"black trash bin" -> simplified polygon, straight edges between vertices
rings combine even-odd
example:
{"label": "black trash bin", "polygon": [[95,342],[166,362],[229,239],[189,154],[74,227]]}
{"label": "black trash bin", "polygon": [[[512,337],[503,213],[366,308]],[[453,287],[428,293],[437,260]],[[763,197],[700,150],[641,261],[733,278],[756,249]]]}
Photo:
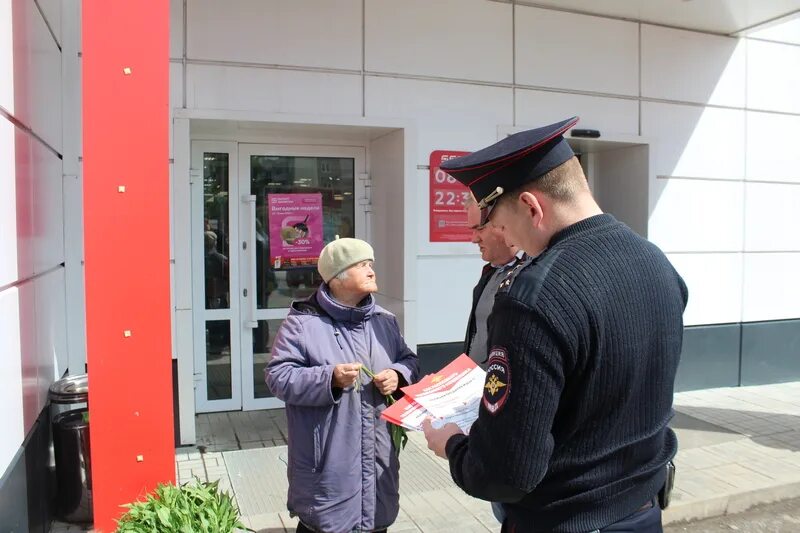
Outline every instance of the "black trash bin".
{"label": "black trash bin", "polygon": [[[83,374],[67,377],[55,382],[50,388],[51,413],[53,413],[52,424],[56,477],[56,512],[64,521],[76,523],[89,523],[93,521],[92,502],[91,462],[88,411],[88,375]],[[81,408],[58,412],[62,407],[83,405]]]}

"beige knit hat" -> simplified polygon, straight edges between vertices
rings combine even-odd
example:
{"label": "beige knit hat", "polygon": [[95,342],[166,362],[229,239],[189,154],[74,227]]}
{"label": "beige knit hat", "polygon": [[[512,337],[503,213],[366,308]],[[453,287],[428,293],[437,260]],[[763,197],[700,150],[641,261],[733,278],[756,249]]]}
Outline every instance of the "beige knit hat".
{"label": "beige knit hat", "polygon": [[341,238],[328,243],[322,250],[319,258],[317,268],[326,284],[337,275],[353,265],[366,260],[374,261],[374,251],[370,244],[362,240],[353,238]]}

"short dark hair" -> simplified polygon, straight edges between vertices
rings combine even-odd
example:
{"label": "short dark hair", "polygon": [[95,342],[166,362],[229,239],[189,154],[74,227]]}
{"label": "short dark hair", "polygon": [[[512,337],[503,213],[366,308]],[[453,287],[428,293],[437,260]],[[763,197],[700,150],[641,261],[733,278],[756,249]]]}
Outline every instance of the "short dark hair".
{"label": "short dark hair", "polygon": [[542,192],[557,202],[570,203],[575,199],[577,193],[588,188],[588,184],[579,161],[574,155],[573,157],[539,177],[522,185],[508,194],[504,194],[501,198],[516,198],[523,192]]}

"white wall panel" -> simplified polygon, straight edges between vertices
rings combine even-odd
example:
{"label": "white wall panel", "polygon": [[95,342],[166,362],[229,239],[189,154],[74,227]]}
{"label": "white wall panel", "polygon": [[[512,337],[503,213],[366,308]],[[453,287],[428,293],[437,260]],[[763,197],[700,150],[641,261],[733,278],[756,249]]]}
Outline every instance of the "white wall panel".
{"label": "white wall panel", "polygon": [[745,187],[746,194],[745,233],[745,251],[800,251],[800,223],[798,223],[798,209],[800,209],[800,185],[789,185],[769,183],[756,183],[748,182]]}
{"label": "white wall panel", "polygon": [[747,179],[757,181],[777,181],[800,182],[800,149],[798,149],[798,133],[800,129],[800,116],[783,115],[770,113],[747,112]]}
{"label": "white wall panel", "polygon": [[[64,0],[62,23],[62,88],[61,92],[62,110],[62,142],[63,174],[76,176],[80,174],[82,165],[78,158],[82,155],[82,74],[81,59],[78,55],[81,48],[81,0]],[[78,209],[83,207],[79,204]]]}
{"label": "white wall panel", "polygon": [[29,77],[27,88],[29,100],[25,115],[19,118],[56,150],[61,151],[62,127],[61,102],[61,54],[57,45],[34,4],[28,1],[30,12],[30,53],[27,66]]}
{"label": "white wall panel", "polygon": [[64,269],[59,269],[19,285],[19,331],[21,362],[23,417],[25,435],[29,431],[41,411],[46,406],[48,388],[55,378],[63,372],[67,365],[65,291],[64,284]]}
{"label": "white wall panel", "polygon": [[17,251],[17,217],[16,194],[15,141],[15,127],[4,117],[0,117],[0,191],[4,191],[0,195],[0,287],[15,282],[18,278]]}
{"label": "white wall panel", "polygon": [[749,40],[747,46],[748,59],[747,64],[747,104],[749,108],[787,112],[800,113],[800,59],[800,47],[793,45],[787,45]]}
{"label": "white wall panel", "polygon": [[32,185],[30,202],[32,206],[34,255],[34,272],[40,273],[51,269],[64,261],[64,230],[62,161],[52,152],[37,141],[33,141],[31,145],[32,167]]}
{"label": "white wall panel", "polygon": [[0,436],[0,472],[4,472],[22,444],[24,437],[22,376],[19,328],[19,309],[18,290],[13,287],[0,292],[0,353],[0,376],[2,376],[2,386],[0,386],[0,415],[3,421],[3,430]]}
{"label": "white wall panel", "polygon": [[64,261],[64,233],[62,161],[39,141],[18,128],[15,132],[16,215],[17,279],[24,279],[53,268]]}
{"label": "white wall panel", "polygon": [[170,34],[170,58],[182,58],[183,54],[184,25],[183,22],[183,0],[170,0],[170,26],[169,30]]}
{"label": "white wall panel", "polygon": [[18,285],[19,305],[19,333],[21,360],[22,394],[24,429],[24,433],[27,434],[38,417],[39,411],[38,367],[39,363],[36,351],[36,294],[34,282],[29,280]]}
{"label": "white wall panel", "polygon": [[347,115],[361,115],[361,77],[353,75],[318,73],[256,68],[189,65],[187,72],[187,108],[242,110],[305,114]]}
{"label": "white wall panel", "polygon": [[14,112],[14,89],[15,83],[13,38],[12,27],[12,2],[7,1],[0,3],[0,80],[4,80],[0,85],[0,106],[13,114]]}
{"label": "white wall panel", "polygon": [[579,128],[598,129],[602,135],[615,134],[623,134],[638,135],[639,121],[638,122],[639,105],[636,100],[631,100],[521,89],[516,90],[516,125],[522,127],[527,126],[536,127],[560,121],[575,115],[580,116]]}
{"label": "white wall panel", "polygon": [[698,177],[741,180],[744,176],[745,148],[745,111],[658,103],[642,102],[642,135],[652,140],[654,145],[656,175],[663,176]]}
{"label": "white wall panel", "polygon": [[743,321],[775,320],[800,317],[800,283],[798,283],[798,272],[800,272],[800,253],[745,253],[744,267]]}
{"label": "white wall panel", "polygon": [[16,236],[17,258],[17,279],[25,279],[34,275],[36,246],[34,224],[35,217],[32,201],[35,182],[33,159],[33,144],[39,142],[30,136],[26,131],[16,128],[14,129],[16,189]]}
{"label": "white wall panel", "polygon": [[[648,238],[667,252],[741,251],[743,247],[743,222],[744,182],[677,179],[658,179],[656,183],[658,198],[649,219]],[[651,194],[656,193],[651,188]]]}
{"label": "white wall panel", "polygon": [[192,0],[187,3],[187,56],[194,59],[351,69],[362,69],[362,25],[361,0],[305,0],[301,2],[294,0],[273,0],[267,3],[260,0]]}
{"label": "white wall panel", "polygon": [[516,82],[521,84],[627,95],[638,95],[638,25],[634,23],[522,6],[516,6]]}
{"label": "white wall panel", "polygon": [[477,253],[474,257],[463,256],[447,257],[423,257],[418,260],[418,343],[421,344],[463,341],[472,301],[472,290],[479,279],[483,263]]}
{"label": "white wall panel", "polygon": [[35,279],[35,290],[36,332],[35,352],[37,360],[37,379],[39,410],[43,409],[46,403],[49,386],[64,374],[68,364],[67,357],[65,291],[65,282],[64,269],[62,268]]}
{"label": "white wall panel", "polygon": [[63,0],[34,0],[37,2],[41,9],[56,38],[60,44],[62,40],[62,18]]}
{"label": "white wall panel", "polygon": [[745,41],[737,39],[647,25],[642,25],[641,59],[642,77],[642,96],[654,98],[737,107],[745,107]]}
{"label": "white wall panel", "polygon": [[371,0],[366,3],[365,22],[365,58],[367,71],[398,73],[502,82],[512,82],[512,9],[510,5],[482,0],[404,0],[401,4],[394,0]]}
{"label": "white wall panel", "polygon": [[773,41],[796,44],[800,45],[800,17],[786,17],[785,21],[758,31],[748,33],[748,37]]}
{"label": "white wall panel", "polygon": [[384,117],[413,119],[418,127],[418,164],[428,164],[431,151],[441,149],[472,151],[497,142],[497,125],[511,125],[513,117],[512,89],[465,84],[411,80],[367,76],[365,94],[366,115],[370,117]]}
{"label": "white wall panel", "polygon": [[720,323],[735,323],[740,321],[742,316],[742,254],[738,253],[728,254],[668,254],[668,258],[687,284],[689,294],[687,307],[684,316],[685,326]]}

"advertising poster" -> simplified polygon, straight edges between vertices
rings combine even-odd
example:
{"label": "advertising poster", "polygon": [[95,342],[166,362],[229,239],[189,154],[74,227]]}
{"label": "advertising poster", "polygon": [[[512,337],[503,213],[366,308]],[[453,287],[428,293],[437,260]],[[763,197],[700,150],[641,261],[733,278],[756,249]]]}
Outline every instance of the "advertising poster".
{"label": "advertising poster", "polygon": [[430,242],[470,242],[471,236],[467,221],[467,215],[464,209],[464,201],[469,195],[468,188],[440,169],[441,162],[467,154],[470,152],[458,151],[444,151],[440,150],[430,153],[430,200],[429,213],[430,229],[429,238]]}
{"label": "advertising poster", "polygon": [[316,265],[323,246],[323,221],[322,196],[319,192],[312,194],[267,194],[270,247],[270,263],[273,269],[285,269],[295,267]]}

